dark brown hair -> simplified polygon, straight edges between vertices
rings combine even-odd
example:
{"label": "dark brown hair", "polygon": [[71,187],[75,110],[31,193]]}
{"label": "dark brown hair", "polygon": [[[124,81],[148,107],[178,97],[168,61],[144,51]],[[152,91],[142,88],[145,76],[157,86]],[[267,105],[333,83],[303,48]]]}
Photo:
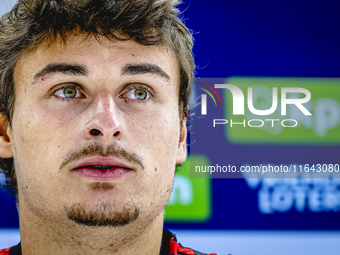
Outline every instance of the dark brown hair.
{"label": "dark brown hair", "polygon": [[[65,40],[69,34],[86,33],[97,38],[104,36],[112,40],[133,40],[142,45],[162,45],[174,52],[178,62],[180,70],[179,107],[180,120],[187,116],[188,110],[189,98],[193,81],[195,65],[192,54],[193,39],[190,33],[179,17],[179,10],[175,7],[182,2],[178,0],[45,0],[19,0],[10,12],[1,17],[0,24],[0,113],[7,117],[10,124],[15,101],[13,77],[13,71],[16,63],[22,54],[35,49],[43,42],[53,44],[58,37]],[[0,158],[0,167],[5,174],[7,182],[14,190],[17,195],[17,185],[13,163],[13,159],[6,159]]]}

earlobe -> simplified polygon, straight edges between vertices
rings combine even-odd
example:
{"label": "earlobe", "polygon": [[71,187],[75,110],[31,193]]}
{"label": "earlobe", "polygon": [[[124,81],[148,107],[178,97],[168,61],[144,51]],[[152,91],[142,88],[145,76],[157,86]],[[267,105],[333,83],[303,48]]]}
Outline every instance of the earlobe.
{"label": "earlobe", "polygon": [[0,115],[0,157],[3,158],[11,158],[13,157],[12,148],[12,137],[11,128],[8,121],[7,117],[3,115]]}
{"label": "earlobe", "polygon": [[180,134],[178,147],[176,164],[181,164],[186,160],[187,154],[187,149],[186,142],[187,134],[186,119],[184,119],[183,122]]}

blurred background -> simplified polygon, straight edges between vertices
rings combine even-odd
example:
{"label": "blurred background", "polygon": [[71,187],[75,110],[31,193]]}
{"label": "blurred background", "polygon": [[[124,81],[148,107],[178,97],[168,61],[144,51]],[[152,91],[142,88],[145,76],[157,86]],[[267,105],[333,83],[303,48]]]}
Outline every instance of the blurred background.
{"label": "blurred background", "polygon": [[[243,89],[251,86],[262,92],[257,95],[258,109],[268,109],[267,104],[271,99],[271,87],[304,87],[312,93],[312,100],[306,107],[313,115],[309,118],[302,117],[293,109],[288,110],[288,118],[299,119],[299,126],[289,130],[279,127],[275,129],[232,129],[227,125],[221,125],[212,130],[212,119],[231,118],[231,109],[227,92],[218,89],[224,107],[216,107],[208,97],[208,116],[200,116],[200,108],[191,122],[192,128],[188,140],[191,159],[201,160],[203,165],[233,165],[238,166],[268,164],[340,164],[340,6],[340,2],[335,0],[288,0],[284,1],[218,0],[208,1],[186,1],[180,5],[186,25],[192,30],[195,40],[194,51],[198,77],[196,88],[200,87],[200,82],[210,85],[225,83],[236,85]],[[254,254],[268,255],[275,254],[330,254],[340,254],[340,179],[303,179],[293,178],[286,179],[236,178],[191,178],[188,164],[184,164],[183,169],[176,174],[173,193],[166,208],[165,227],[173,231],[183,245],[205,252],[215,252],[220,255],[233,254],[237,255]],[[20,240],[18,228],[18,216],[14,200],[5,189],[0,189],[0,249],[14,245]],[[1,0],[0,13],[4,15],[13,5],[15,0]],[[202,90],[195,89],[194,94],[199,100]],[[0,183],[4,180],[0,174]],[[251,119],[251,115],[244,118]]]}

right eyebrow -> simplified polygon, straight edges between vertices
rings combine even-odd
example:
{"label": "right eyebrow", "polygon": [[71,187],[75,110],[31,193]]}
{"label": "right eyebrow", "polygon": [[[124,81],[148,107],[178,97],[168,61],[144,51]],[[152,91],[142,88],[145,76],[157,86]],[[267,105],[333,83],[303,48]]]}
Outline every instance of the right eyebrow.
{"label": "right eyebrow", "polygon": [[134,75],[149,74],[153,74],[165,79],[168,82],[172,81],[170,77],[162,68],[155,64],[145,63],[140,63],[138,64],[129,64],[125,65],[122,69],[122,75]]}
{"label": "right eyebrow", "polygon": [[72,64],[60,63],[51,63],[46,66],[34,75],[33,79],[35,83],[38,79],[50,74],[57,73],[61,73],[69,75],[78,76],[87,76],[89,73],[88,69],[83,65]]}

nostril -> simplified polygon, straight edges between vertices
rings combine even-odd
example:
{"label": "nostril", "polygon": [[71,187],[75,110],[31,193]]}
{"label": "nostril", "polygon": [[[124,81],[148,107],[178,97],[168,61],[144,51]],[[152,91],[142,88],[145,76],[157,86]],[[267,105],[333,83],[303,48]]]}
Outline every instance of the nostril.
{"label": "nostril", "polygon": [[115,136],[115,137],[119,135],[121,133],[118,131],[116,132],[115,132],[113,136]]}
{"label": "nostril", "polygon": [[100,135],[101,133],[101,131],[97,129],[91,129],[90,132],[91,135],[96,136]]}

